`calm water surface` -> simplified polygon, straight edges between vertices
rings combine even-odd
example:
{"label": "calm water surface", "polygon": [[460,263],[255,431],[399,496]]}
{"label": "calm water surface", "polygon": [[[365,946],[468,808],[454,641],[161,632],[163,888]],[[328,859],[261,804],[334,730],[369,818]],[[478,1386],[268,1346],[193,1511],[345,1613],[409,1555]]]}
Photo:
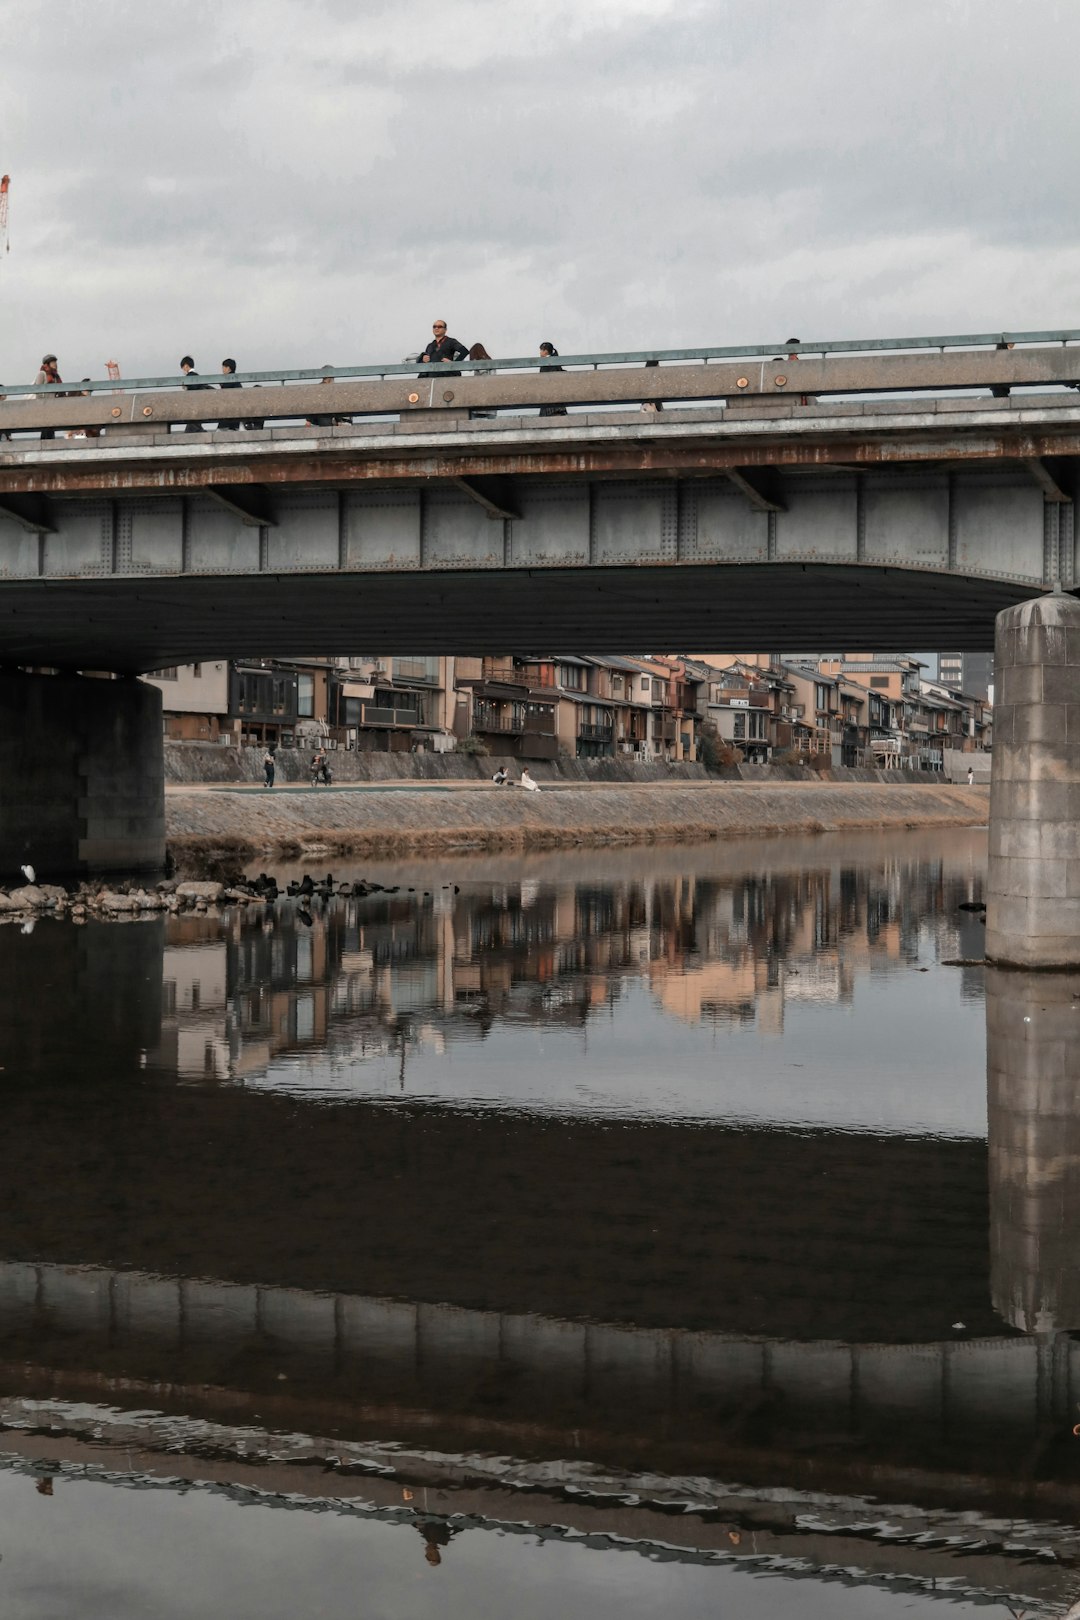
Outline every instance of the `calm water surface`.
{"label": "calm water surface", "polygon": [[983,835],[928,833],[365,866],[373,894],[148,922],[0,928],[7,996],[0,1014],[0,1615],[14,1617],[524,1616],[920,1617],[946,1613],[1061,1614],[1079,1594],[1080,1419],[1080,1124],[1080,986],[982,969]]}

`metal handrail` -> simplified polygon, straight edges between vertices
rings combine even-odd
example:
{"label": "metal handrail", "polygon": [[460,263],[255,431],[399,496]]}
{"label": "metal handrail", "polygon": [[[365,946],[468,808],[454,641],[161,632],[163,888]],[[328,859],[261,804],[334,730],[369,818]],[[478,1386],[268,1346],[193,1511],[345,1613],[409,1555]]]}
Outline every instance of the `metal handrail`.
{"label": "metal handrail", "polygon": [[[1061,329],[1029,332],[1003,332],[894,338],[701,347],[688,349],[658,349],[565,355],[550,359],[535,355],[476,362],[458,361],[445,370],[478,375],[522,369],[536,371],[645,365],[648,361],[683,363],[785,357],[790,354],[811,355],[878,353],[889,351],[991,348],[1004,341],[1017,346],[1080,343],[1080,329]],[[395,377],[437,377],[443,374],[441,365],[423,366],[419,359],[400,363],[331,368],[322,366],[288,370],[235,373],[226,380],[237,383],[269,385],[319,381],[325,377],[383,379]],[[117,393],[183,389],[185,385],[182,373],[163,377],[94,380],[53,384],[0,384],[0,393],[10,395],[74,395],[99,391]],[[193,373],[198,385],[216,391],[224,377],[216,373]]]}

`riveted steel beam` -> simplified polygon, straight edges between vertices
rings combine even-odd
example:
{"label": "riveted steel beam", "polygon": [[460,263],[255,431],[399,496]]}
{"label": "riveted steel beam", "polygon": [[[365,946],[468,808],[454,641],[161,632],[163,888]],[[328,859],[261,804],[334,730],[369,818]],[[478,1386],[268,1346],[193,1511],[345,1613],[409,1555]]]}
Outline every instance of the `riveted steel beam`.
{"label": "riveted steel beam", "polygon": [[1034,481],[1043,491],[1047,501],[1061,503],[1069,502],[1072,497],[1057,481],[1044,460],[1038,457],[1024,457],[1023,463]]}
{"label": "riveted steel beam", "polygon": [[456,487],[460,489],[487,511],[489,517],[496,518],[520,519],[520,510],[512,503],[509,491],[510,487],[508,479],[489,477],[454,477],[449,481]]}
{"label": "riveted steel beam", "polygon": [[46,499],[40,494],[29,493],[21,495],[10,493],[0,498],[0,515],[12,519],[28,532],[40,534],[53,534],[57,529],[51,519]]}
{"label": "riveted steel beam", "polygon": [[767,469],[750,474],[741,469],[728,469],[726,475],[730,482],[744,494],[752,507],[759,511],[779,513],[786,510],[786,505],[781,498],[778,478]]}
{"label": "riveted steel beam", "polygon": [[265,486],[247,483],[241,484],[229,484],[209,483],[204,488],[204,492],[222,506],[238,515],[247,527],[276,527],[277,520],[272,510],[269,492]]}

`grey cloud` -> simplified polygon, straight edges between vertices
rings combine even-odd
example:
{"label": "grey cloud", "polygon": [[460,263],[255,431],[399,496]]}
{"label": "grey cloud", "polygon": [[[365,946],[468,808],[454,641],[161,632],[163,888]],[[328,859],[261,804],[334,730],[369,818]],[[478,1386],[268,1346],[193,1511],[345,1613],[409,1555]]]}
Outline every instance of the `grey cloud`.
{"label": "grey cloud", "polygon": [[1080,127],[1069,76],[1080,46],[1080,9],[1043,0],[953,1],[739,0],[685,7],[554,0],[510,8],[493,0],[390,3],[182,0],[167,8],[120,0],[41,6],[10,5],[9,48],[13,249],[0,289],[12,315],[0,351],[0,376],[24,376],[42,341],[72,350],[123,346],[130,370],[169,366],[189,344],[243,345],[249,366],[397,357],[426,333],[433,304],[502,353],[532,349],[541,322],[563,349],[776,338],[789,324],[819,335],[942,327],[988,319],[1017,328],[1072,319],[1063,295],[1080,253],[1074,152]]}

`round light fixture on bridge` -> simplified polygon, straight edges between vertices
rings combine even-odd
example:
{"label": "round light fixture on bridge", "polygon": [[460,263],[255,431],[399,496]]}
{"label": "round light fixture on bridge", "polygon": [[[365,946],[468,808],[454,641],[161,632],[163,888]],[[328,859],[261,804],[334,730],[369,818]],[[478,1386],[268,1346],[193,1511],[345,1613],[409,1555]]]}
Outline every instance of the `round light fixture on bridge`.
{"label": "round light fixture on bridge", "polygon": [[737,378],[737,387],[741,389],[747,388],[749,384],[749,379],[744,376]]}
{"label": "round light fixture on bridge", "polygon": [[788,379],[785,375],[777,375],[774,379],[775,386],[780,387],[785,386]]}
{"label": "round light fixture on bridge", "polygon": [[142,413],[144,417],[149,417],[153,415],[153,408],[148,405],[142,408]]}
{"label": "round light fixture on bridge", "polygon": [[122,415],[122,409],[119,407],[113,407],[111,410],[112,417],[117,418]]}
{"label": "round light fixture on bridge", "polygon": [[443,392],[442,398],[446,404],[452,402],[455,396],[453,390],[447,390]]}
{"label": "round light fixture on bridge", "polygon": [[411,404],[416,404],[419,400],[419,393],[410,393],[408,396],[408,402]]}

